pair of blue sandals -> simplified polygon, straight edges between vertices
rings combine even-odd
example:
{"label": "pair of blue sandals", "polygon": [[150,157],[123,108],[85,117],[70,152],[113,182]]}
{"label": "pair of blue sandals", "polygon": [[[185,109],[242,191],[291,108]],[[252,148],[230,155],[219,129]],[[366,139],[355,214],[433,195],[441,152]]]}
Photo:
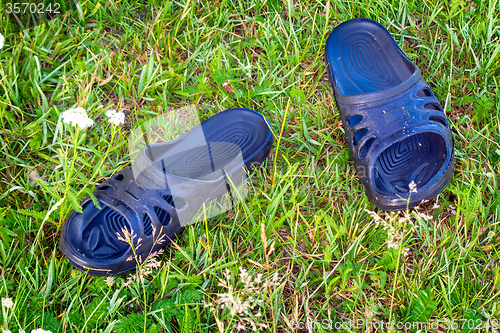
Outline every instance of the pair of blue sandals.
{"label": "pair of blue sandals", "polygon": [[[229,109],[214,115],[175,141],[147,146],[138,156],[131,167],[124,169],[103,183],[93,192],[102,209],[95,207],[90,197],[82,202],[83,213],[73,212],[63,227],[60,238],[60,248],[73,266],[92,275],[114,275],[133,269],[140,260],[168,245],[184,228],[179,220],[184,211],[197,211],[208,201],[216,199],[227,193],[229,176],[236,174],[244,167],[251,171],[253,167],[265,161],[272,147],[273,137],[266,119],[258,112],[247,109]],[[330,80],[345,132],[348,147],[360,180],[370,201],[380,209],[388,211],[403,210],[435,197],[444,189],[453,176],[454,141],[449,124],[440,104],[423,78],[419,70],[400,49],[388,31],[380,23],[366,19],[354,19],[338,25],[327,39],[325,55]],[[187,151],[178,148],[190,141],[199,129],[203,133],[207,143],[224,143],[217,149],[192,148]],[[122,237],[125,230],[137,237],[127,243]],[[170,189],[176,187],[175,196]],[[166,241],[155,242],[160,238]]]}

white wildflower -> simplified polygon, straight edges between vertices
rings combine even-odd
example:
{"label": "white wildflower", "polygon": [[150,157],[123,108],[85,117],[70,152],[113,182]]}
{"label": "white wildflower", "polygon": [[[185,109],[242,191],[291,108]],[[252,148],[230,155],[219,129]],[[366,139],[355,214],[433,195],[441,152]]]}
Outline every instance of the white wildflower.
{"label": "white wildflower", "polygon": [[3,48],[5,39],[3,35],[0,33],[0,49],[1,49]]}
{"label": "white wildflower", "polygon": [[417,185],[413,180],[409,185],[410,193],[417,193]]}
{"label": "white wildflower", "polygon": [[32,333],[53,333],[50,331],[46,330],[39,328],[40,329],[35,329],[30,332]]}
{"label": "white wildflower", "polygon": [[108,276],[105,281],[107,286],[110,287],[112,287],[114,283],[114,278],[112,276]]}
{"label": "white wildflower", "polygon": [[7,308],[12,308],[14,304],[13,303],[12,298],[2,298],[2,305]]}
{"label": "white wildflower", "polygon": [[63,123],[67,124],[71,124],[73,126],[77,126],[82,129],[89,127],[94,125],[94,121],[89,118],[84,108],[78,107],[79,108],[70,109],[66,111],[64,111],[61,115]]}
{"label": "white wildflower", "polygon": [[19,333],[27,333],[23,330],[19,330]]}
{"label": "white wildflower", "polygon": [[6,330],[2,329],[2,333],[13,333],[9,330]]}
{"label": "white wildflower", "polygon": [[117,126],[122,125],[125,121],[125,115],[123,112],[116,110],[108,110],[107,112],[106,110],[106,115],[108,118],[108,122]]}

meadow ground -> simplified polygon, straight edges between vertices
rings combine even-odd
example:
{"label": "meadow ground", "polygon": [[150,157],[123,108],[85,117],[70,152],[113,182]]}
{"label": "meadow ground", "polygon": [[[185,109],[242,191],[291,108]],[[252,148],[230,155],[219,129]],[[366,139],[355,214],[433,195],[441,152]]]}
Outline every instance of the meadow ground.
{"label": "meadow ground", "polygon": [[[500,199],[498,188],[500,165],[500,6],[497,0],[303,1],[256,0],[172,1],[96,0],[81,1],[76,11],[19,34],[1,30],[6,42],[0,52],[0,297],[4,299],[0,326],[13,332],[42,328],[55,332],[234,332],[238,326],[273,332],[306,331],[305,323],[315,323],[310,331],[325,332],[343,322],[339,331],[361,332],[384,323],[430,323],[433,327],[410,327],[405,331],[484,331],[500,317]],[[188,104],[198,106],[202,120],[229,107],[248,107],[259,111],[269,119],[277,139],[268,162],[251,176],[249,197],[225,214],[191,226],[160,258],[161,266],[153,269],[144,280],[129,280],[129,273],[110,279],[89,276],[73,269],[58,248],[58,234],[66,218],[96,185],[131,163],[126,140],[131,129],[163,112]],[[453,180],[437,198],[405,213],[387,214],[369,203],[357,178],[346,144],[324,64],[324,45],[330,31],[341,22],[357,17],[372,18],[387,27],[406,54],[416,63],[444,107],[455,137],[455,172]],[[77,105],[84,108],[96,125],[78,133],[60,125],[60,113]],[[127,123],[118,127],[107,122],[104,113],[110,108],[124,110]],[[236,300],[249,301],[252,307],[247,314],[230,313]],[[241,278],[254,286],[245,290]]]}

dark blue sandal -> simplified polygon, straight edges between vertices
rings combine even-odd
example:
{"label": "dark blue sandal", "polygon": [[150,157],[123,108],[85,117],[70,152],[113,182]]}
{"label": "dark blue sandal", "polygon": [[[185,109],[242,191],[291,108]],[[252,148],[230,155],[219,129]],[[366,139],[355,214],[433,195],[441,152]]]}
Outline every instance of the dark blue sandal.
{"label": "dark blue sandal", "polygon": [[[264,117],[258,112],[247,109],[230,109],[214,115],[176,140],[164,143],[149,145],[141,151],[131,167],[125,168],[96,188],[93,193],[99,202],[101,209],[95,207],[91,198],[86,198],[82,203],[83,213],[73,212],[63,227],[60,238],[60,248],[74,267],[93,275],[113,275],[125,272],[136,267],[137,261],[142,262],[151,254],[166,246],[180,234],[189,220],[194,219],[197,212],[202,211],[208,201],[220,199],[231,191],[231,187],[240,185],[246,177],[245,167],[251,171],[254,165],[259,165],[268,157],[273,141],[272,133]],[[135,254],[128,242],[123,241],[125,228],[127,233],[135,235],[132,242],[135,249]],[[201,146],[196,143],[199,133],[203,134],[207,145]],[[235,193],[231,192],[234,200]],[[159,239],[164,241],[154,242]]]}
{"label": "dark blue sandal", "polygon": [[440,104],[423,78],[419,70],[400,49],[388,31],[378,22],[361,18],[345,22],[336,27],[330,35],[326,44],[325,55],[328,71],[335,98],[341,117],[350,153],[360,179],[371,202],[379,208],[388,211],[404,210],[436,196],[444,189],[453,176],[454,141],[447,119]]}

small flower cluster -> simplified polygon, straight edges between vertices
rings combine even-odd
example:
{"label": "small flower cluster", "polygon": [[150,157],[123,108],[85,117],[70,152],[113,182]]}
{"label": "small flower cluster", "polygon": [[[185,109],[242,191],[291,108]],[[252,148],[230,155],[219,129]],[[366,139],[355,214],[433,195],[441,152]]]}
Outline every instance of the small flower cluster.
{"label": "small flower cluster", "polygon": [[[81,107],[77,107],[64,111],[61,115],[62,121],[63,123],[78,127],[82,130],[94,125],[94,121],[88,117],[87,112]],[[115,110],[109,110],[105,113],[108,118],[108,122],[114,125],[119,126],[125,122],[125,115],[123,112]]]}
{"label": "small flower cluster", "polygon": [[2,298],[2,305],[6,308],[10,309],[12,308],[14,304],[13,303],[12,298]]}
{"label": "small flower cluster", "polygon": [[224,274],[224,279],[219,279],[219,284],[226,292],[217,294],[217,299],[213,302],[205,303],[205,307],[209,307],[211,312],[215,313],[217,309],[223,310],[227,309],[236,321],[236,329],[243,331],[250,327],[253,331],[262,330],[269,327],[264,323],[255,322],[256,319],[262,317],[262,313],[259,309],[264,300],[264,296],[268,289],[280,285],[277,281],[279,277],[276,273],[271,278],[263,280],[263,274],[257,274],[254,276],[248,273],[246,269],[239,267],[239,281],[236,282],[236,289],[233,285],[233,277],[227,268]]}
{"label": "small flower cluster", "polygon": [[125,120],[125,115],[123,112],[115,110],[109,110],[105,113],[108,118],[108,122],[117,126],[124,124]]}
{"label": "small flower cluster", "polygon": [[417,190],[417,184],[413,181],[411,181],[409,185],[410,194],[411,193],[415,193],[419,192]]}
{"label": "small flower cluster", "polygon": [[112,287],[114,284],[114,277],[110,276],[108,276],[105,280],[105,282],[108,287]]}
{"label": "small flower cluster", "polygon": [[94,125],[94,121],[89,118],[84,108],[78,107],[63,112],[61,115],[63,123],[68,124],[79,127],[81,129],[86,129],[86,128]]}

